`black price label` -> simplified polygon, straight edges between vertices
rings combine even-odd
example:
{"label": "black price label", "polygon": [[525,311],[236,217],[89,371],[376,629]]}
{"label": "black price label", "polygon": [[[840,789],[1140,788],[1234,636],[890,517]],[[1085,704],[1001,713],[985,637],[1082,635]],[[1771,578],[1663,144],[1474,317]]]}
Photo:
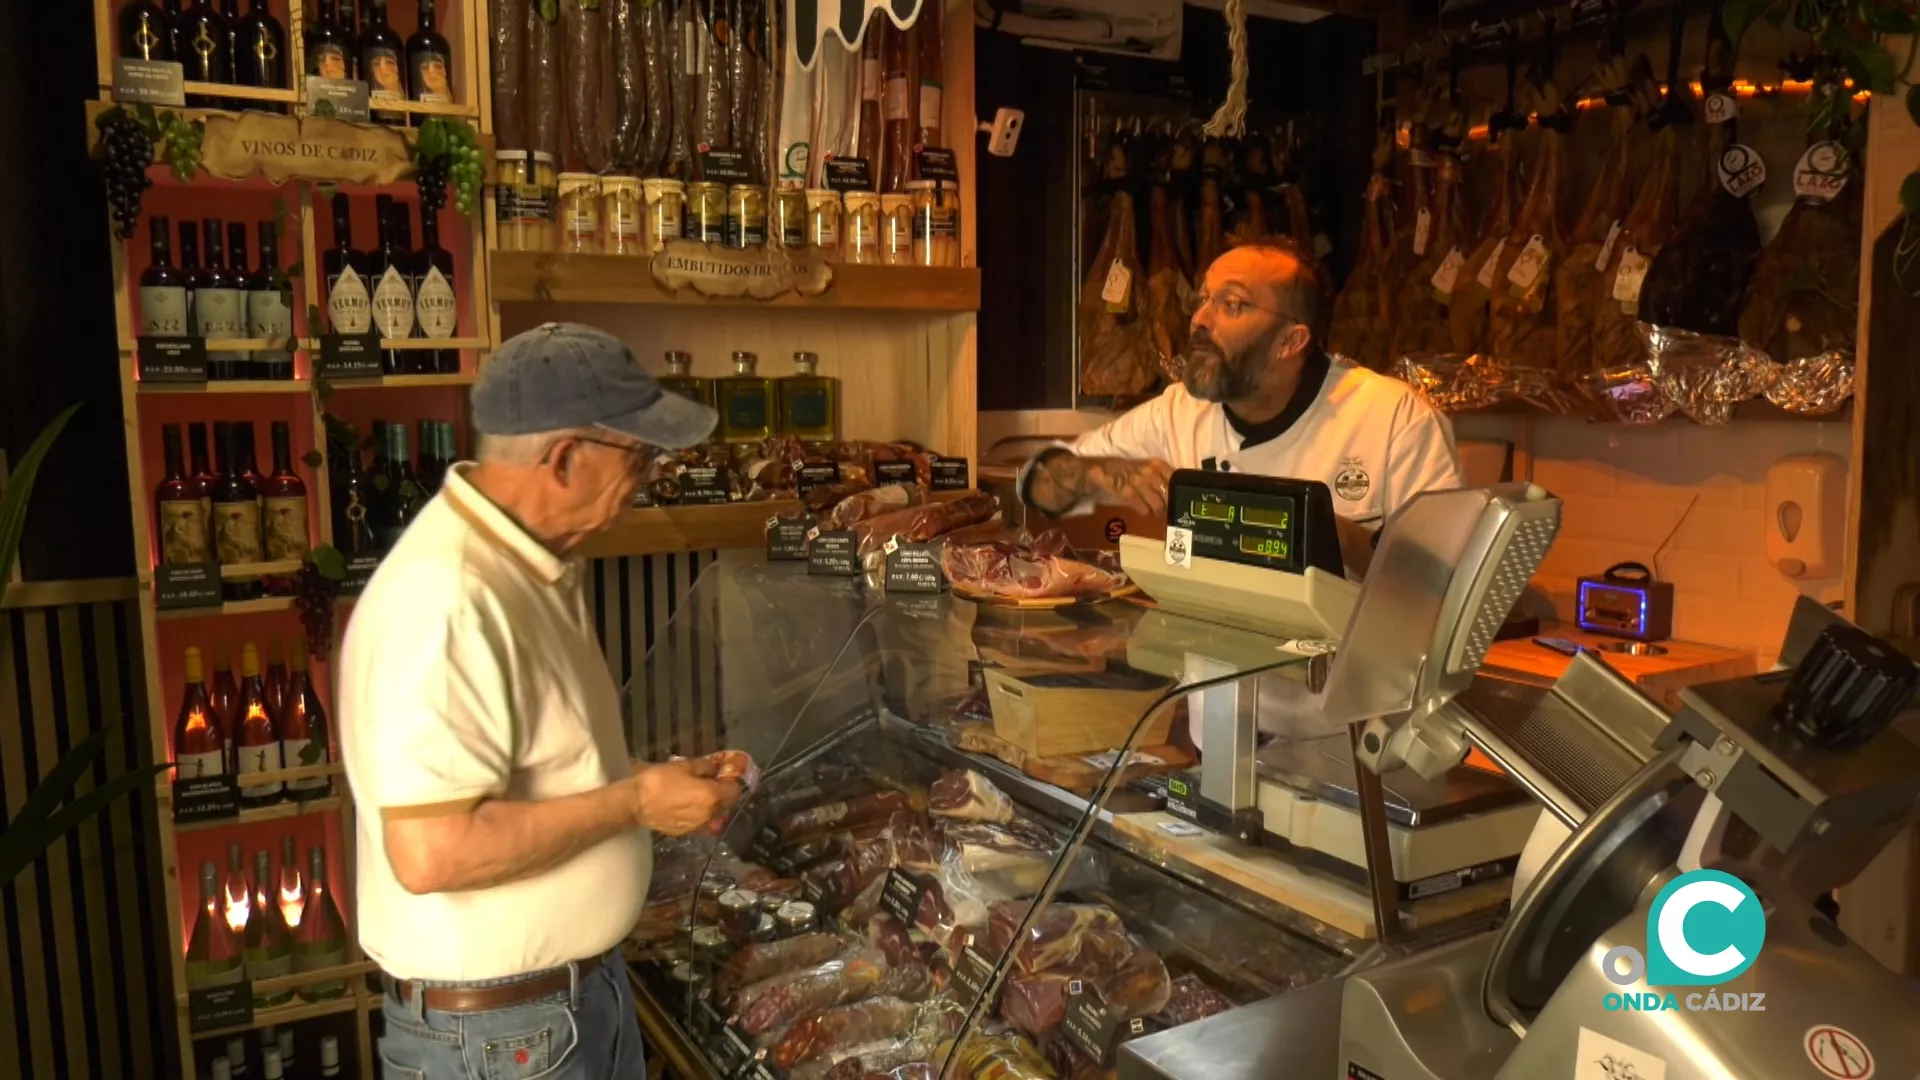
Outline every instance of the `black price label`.
{"label": "black price label", "polygon": [[954,968],[953,981],[967,991],[971,1000],[976,1000],[984,994],[993,971],[994,964],[974,948],[971,939],[962,952],[959,964]]}
{"label": "black price label", "polygon": [[860,575],[860,562],[856,537],[851,531],[832,531],[819,533],[813,537],[808,547],[808,573],[851,577]]}
{"label": "black price label", "polygon": [[680,489],[679,505],[721,505],[731,501],[729,470],[723,467],[703,467],[689,467],[678,477]]}
{"label": "black price label", "polygon": [[1108,1063],[1120,1022],[1111,1010],[1079,979],[1069,981],[1065,1013],[1060,1027],[1066,1038],[1099,1064]]}
{"label": "black price label", "polygon": [[750,1067],[741,1074],[744,1080],[785,1080],[787,1074],[765,1060],[765,1050],[760,1050],[755,1052],[757,1060],[751,1063]]}
{"label": "black price label", "polygon": [[927,544],[897,544],[890,541],[885,563],[885,588],[887,592],[936,593],[943,591],[947,584],[941,563]]}
{"label": "black price label", "polygon": [[358,596],[365,588],[379,565],[380,557],[376,555],[360,555],[347,558],[344,578],[340,587],[340,595],[345,596]]}
{"label": "black price label", "polygon": [[184,67],[179,61],[157,61],[120,57],[115,60],[113,91],[115,101],[121,104],[142,104],[181,107],[185,106]]}
{"label": "black price label", "polygon": [[926,147],[917,151],[918,167],[918,174],[921,179],[940,181],[958,181],[957,165],[953,149]]}
{"label": "black price label", "polygon": [[896,868],[889,871],[880,899],[881,908],[899,920],[904,927],[915,926],[916,916],[927,885],[916,876]]}
{"label": "black price label", "polygon": [[797,481],[798,494],[803,499],[819,488],[840,482],[841,477],[839,464],[835,462],[804,464],[798,472]]}
{"label": "black price label", "polygon": [[910,485],[916,482],[917,476],[915,465],[910,461],[889,461],[874,464],[875,486],[902,485]]}
{"label": "black price label", "polygon": [[1574,0],[1571,9],[1571,19],[1574,30],[1589,30],[1605,25],[1613,14],[1613,0]]}
{"label": "black price label", "polygon": [[744,151],[718,147],[704,147],[699,152],[701,174],[706,183],[747,184],[752,182]]}
{"label": "black price label", "polygon": [[695,1007],[697,1021],[709,1031],[717,1034],[725,1025],[725,1018],[720,1015],[710,1000],[703,996],[696,1001]]}
{"label": "black price label", "polygon": [[158,610],[176,610],[220,606],[223,602],[219,564],[210,562],[202,564],[163,564],[155,569],[155,603]]}
{"label": "black price label", "polygon": [[968,460],[961,458],[936,457],[932,458],[931,473],[931,489],[936,490],[968,490],[971,486]]}
{"label": "black price label", "polygon": [[723,1028],[721,1040],[722,1049],[736,1067],[751,1060],[754,1052],[751,1045],[733,1023],[729,1023]]}
{"label": "black price label", "polygon": [[828,159],[824,163],[825,185],[831,190],[842,193],[874,190],[869,162],[865,159],[854,157]]}
{"label": "black price label", "polygon": [[812,518],[797,519],[775,517],[769,519],[766,531],[767,557],[770,561],[805,561],[808,557],[808,534],[814,523]]}
{"label": "black price label", "polygon": [[308,115],[362,123],[370,121],[370,85],[363,80],[339,79],[310,76],[306,79]]}
{"label": "black price label", "polygon": [[174,780],[172,787],[173,816],[176,823],[184,823],[237,818],[239,811],[237,781],[232,775],[218,775]]}
{"label": "black price label", "polygon": [[143,335],[137,338],[137,359],[140,382],[202,384],[207,381],[207,352],[205,339],[200,337],[162,337]]}
{"label": "black price label", "polygon": [[250,982],[243,980],[229,985],[197,990],[188,990],[189,1027],[194,1032],[249,1025],[253,1022],[253,995]]}
{"label": "black price label", "polygon": [[1468,51],[1475,54],[1483,54],[1503,50],[1511,32],[1504,20],[1496,20],[1490,23],[1472,22],[1467,42]]}
{"label": "black price label", "polygon": [[800,887],[801,897],[807,902],[818,906],[825,895],[824,885],[817,878],[807,877],[802,880]]}
{"label": "black price label", "polygon": [[346,335],[334,333],[322,334],[320,340],[321,348],[314,374],[318,377],[348,379],[381,377],[385,373],[381,353],[381,338],[376,330],[364,333]]}
{"label": "black price label", "polygon": [[759,830],[749,848],[749,855],[757,861],[765,862],[771,860],[780,847],[780,836],[770,825]]}

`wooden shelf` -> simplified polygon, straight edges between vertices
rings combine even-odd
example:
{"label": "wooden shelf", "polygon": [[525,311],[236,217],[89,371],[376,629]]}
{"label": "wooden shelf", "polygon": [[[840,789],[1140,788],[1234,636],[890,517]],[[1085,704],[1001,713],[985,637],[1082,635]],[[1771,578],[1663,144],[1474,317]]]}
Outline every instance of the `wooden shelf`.
{"label": "wooden shelf", "polygon": [[290,597],[266,597],[254,600],[226,602],[218,606],[173,610],[156,610],[155,619],[162,621],[245,615],[294,610],[294,600]]}
{"label": "wooden shelf", "polygon": [[[359,1001],[349,988],[349,992],[337,999],[316,1003],[301,1002],[297,997],[292,1004],[273,1009],[255,1010],[252,1023],[191,1032],[190,1037],[195,1041],[219,1039],[258,1030],[263,1028],[356,1011],[359,1007]],[[178,1007],[183,1014],[186,1007],[183,1001]]]}
{"label": "wooden shelf", "polygon": [[329,378],[328,385],[336,391],[445,386],[454,387],[472,385],[477,379],[477,374],[463,372],[451,374],[428,374],[398,375],[361,379]]}
{"label": "wooden shelf", "polygon": [[888,267],[860,265],[835,265],[833,284],[820,296],[804,297],[789,293],[770,301],[705,298],[689,289],[673,292],[660,287],[651,276],[646,259],[630,256],[497,251],[490,253],[490,281],[495,302],[565,302],[732,307],[787,307],[821,309],[968,312],[979,310],[980,272],[977,268]]}
{"label": "wooden shelf", "polygon": [[[291,351],[319,351],[320,345],[318,338],[305,337],[297,340],[248,338],[234,339],[206,338],[206,347],[209,352],[230,351],[259,351],[290,346]],[[404,351],[450,349],[468,350],[487,348],[492,343],[482,335],[439,339],[414,338],[394,339],[382,338],[379,346],[384,350]],[[118,344],[122,353],[129,354],[136,352],[137,344],[131,340],[123,340]]]}
{"label": "wooden shelf", "polygon": [[306,394],[311,392],[311,382],[305,379],[285,380],[211,380],[204,384],[141,382],[136,385],[141,395],[217,394]]}
{"label": "wooden shelf", "polygon": [[[331,761],[324,764],[287,769],[268,770],[244,774],[246,786],[253,786],[271,783],[285,783],[308,779],[339,777],[344,775],[344,764],[339,761]],[[156,799],[164,804],[172,800],[172,786],[166,774],[162,773],[156,780]],[[282,804],[277,803],[270,806],[251,810],[242,809],[241,814],[258,813],[273,816],[273,812],[279,810]],[[223,820],[215,824],[231,824],[231,820]],[[282,813],[276,816],[298,816],[294,814]]]}
{"label": "wooden shelf", "polygon": [[188,81],[184,83],[185,93],[191,98],[197,95],[226,99],[274,103],[296,103],[299,99],[297,92],[290,88],[259,88],[219,83],[208,83]]}
{"label": "wooden shelf", "polygon": [[290,801],[263,808],[242,810],[237,818],[174,823],[175,833],[183,833],[235,827],[314,814],[337,812],[344,804],[341,796],[330,796],[325,798],[306,801]]}
{"label": "wooden shelf", "polygon": [[[255,981],[251,985],[256,993],[270,994],[329,981],[346,981],[350,984],[347,994],[340,1000],[348,1002],[348,1008],[352,1007],[352,981],[378,969],[378,965],[371,961],[359,961],[321,969]],[[297,999],[294,1004],[268,1010],[256,1010],[256,1016],[269,1016],[267,1023],[254,1026],[266,1026],[278,1022],[281,1015],[287,1011],[305,1004],[316,1005],[332,1005],[336,1002],[300,1003]],[[188,1001],[187,994],[178,994],[175,1001],[184,1008]],[[196,1038],[206,1037],[197,1033]]]}
{"label": "wooden shelf", "polygon": [[[797,499],[775,499],[717,505],[633,508],[621,514],[609,528],[586,539],[576,553],[583,558],[623,557],[764,546],[768,518],[798,512],[803,508]],[[965,496],[966,491],[942,491],[933,493],[933,501],[942,502]]]}

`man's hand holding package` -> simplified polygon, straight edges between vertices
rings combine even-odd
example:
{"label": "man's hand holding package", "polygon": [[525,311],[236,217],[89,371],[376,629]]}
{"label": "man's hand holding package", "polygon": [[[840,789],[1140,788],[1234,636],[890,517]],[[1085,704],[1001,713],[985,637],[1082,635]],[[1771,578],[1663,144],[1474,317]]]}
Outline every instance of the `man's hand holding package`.
{"label": "man's hand holding package", "polygon": [[686,835],[710,825],[723,815],[741,795],[741,785],[736,778],[722,775],[722,760],[715,756],[679,759],[662,764],[636,764],[634,773],[639,823],[654,831],[671,836]]}

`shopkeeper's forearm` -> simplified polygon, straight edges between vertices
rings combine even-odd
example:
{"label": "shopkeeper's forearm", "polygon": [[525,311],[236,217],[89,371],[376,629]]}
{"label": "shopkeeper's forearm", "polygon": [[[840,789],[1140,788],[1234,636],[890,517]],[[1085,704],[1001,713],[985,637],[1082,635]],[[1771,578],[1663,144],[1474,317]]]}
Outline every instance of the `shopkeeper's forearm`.
{"label": "shopkeeper's forearm", "polygon": [[483,801],[468,809],[426,808],[396,808],[385,811],[383,825],[387,857],[401,886],[416,894],[463,891],[493,887],[537,875],[618,834],[641,826],[639,778],[629,777],[592,791],[536,802],[496,799]]}
{"label": "shopkeeper's forearm", "polygon": [[1143,513],[1158,514],[1165,511],[1167,484],[1173,470],[1164,462],[1156,460],[1132,460],[1117,458],[1081,457],[1064,448],[1052,448],[1036,456],[1028,470],[1022,494],[1028,505],[1050,516],[1060,517],[1085,505],[1127,506]]}

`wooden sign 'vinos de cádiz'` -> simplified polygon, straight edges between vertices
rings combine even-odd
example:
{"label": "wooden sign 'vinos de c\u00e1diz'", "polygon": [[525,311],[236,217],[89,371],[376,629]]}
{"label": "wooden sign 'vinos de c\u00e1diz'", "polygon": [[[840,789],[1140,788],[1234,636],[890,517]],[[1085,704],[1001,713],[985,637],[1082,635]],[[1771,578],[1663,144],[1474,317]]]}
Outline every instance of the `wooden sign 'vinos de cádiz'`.
{"label": "wooden sign 'vinos de c\u00e1diz'", "polygon": [[249,111],[236,116],[216,115],[207,117],[202,142],[202,166],[212,176],[230,181],[263,177],[278,184],[290,179],[384,186],[410,176],[414,169],[405,137],[390,128],[323,117],[297,117]]}

